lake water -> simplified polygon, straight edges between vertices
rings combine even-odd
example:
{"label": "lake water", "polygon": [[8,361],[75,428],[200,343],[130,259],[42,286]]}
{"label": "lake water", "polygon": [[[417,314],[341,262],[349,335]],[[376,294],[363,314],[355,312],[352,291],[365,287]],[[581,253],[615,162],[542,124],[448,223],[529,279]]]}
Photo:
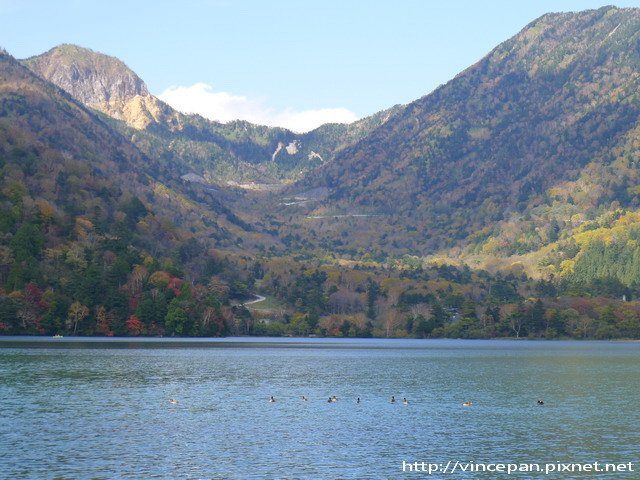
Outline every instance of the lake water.
{"label": "lake water", "polygon": [[[638,469],[640,437],[640,343],[419,340],[259,339],[117,341],[101,339],[95,343],[81,339],[1,339],[0,344],[0,393],[2,400],[0,423],[0,477],[15,479],[153,478],[236,479],[527,478],[583,478],[579,473],[557,475],[456,473],[451,475],[402,472],[402,462],[604,462],[633,462]],[[599,478],[640,478],[637,473],[602,474]],[[335,394],[338,402],[326,401]],[[474,406],[461,406],[470,399]]]}

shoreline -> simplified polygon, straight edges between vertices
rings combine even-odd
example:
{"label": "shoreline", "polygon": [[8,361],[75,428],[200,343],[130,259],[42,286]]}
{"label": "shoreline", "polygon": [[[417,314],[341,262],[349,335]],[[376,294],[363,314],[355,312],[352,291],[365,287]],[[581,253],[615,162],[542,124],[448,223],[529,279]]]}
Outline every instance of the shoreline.
{"label": "shoreline", "polygon": [[103,348],[107,349],[156,348],[287,348],[334,349],[400,349],[415,350],[437,348],[460,348],[466,345],[475,347],[483,345],[493,348],[501,344],[511,347],[515,345],[530,346],[553,344],[580,345],[605,343],[627,345],[640,344],[640,339],[613,339],[609,340],[585,339],[522,339],[506,338],[484,339],[451,339],[441,338],[427,339],[403,338],[299,337],[137,337],[71,337],[55,338],[47,336],[0,336],[0,348],[57,348],[62,349]]}

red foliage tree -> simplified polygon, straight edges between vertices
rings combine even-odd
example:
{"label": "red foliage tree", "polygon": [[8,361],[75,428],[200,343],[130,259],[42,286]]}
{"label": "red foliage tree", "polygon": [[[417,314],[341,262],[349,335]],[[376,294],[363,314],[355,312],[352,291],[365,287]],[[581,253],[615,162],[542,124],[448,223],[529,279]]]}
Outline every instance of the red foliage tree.
{"label": "red foliage tree", "polygon": [[148,327],[148,329],[147,334],[151,336],[163,336],[164,334],[164,329],[155,322],[151,322],[151,323]]}
{"label": "red foliage tree", "polygon": [[172,277],[169,282],[167,286],[167,288],[173,289],[176,296],[176,297],[180,295],[181,292],[180,289],[183,283],[183,280],[177,277]]}
{"label": "red foliage tree", "polygon": [[139,295],[134,295],[129,298],[128,303],[130,311],[135,311],[138,305],[140,299]]}
{"label": "red foliage tree", "polygon": [[126,320],[126,324],[127,332],[132,336],[140,336],[143,332],[143,324],[135,315],[131,315],[127,321]]}
{"label": "red foliage tree", "polygon": [[24,294],[22,303],[22,307],[18,312],[19,317],[21,318],[22,326],[25,331],[31,331],[35,330],[39,333],[44,333],[41,324],[42,316],[48,307],[48,305],[43,299],[43,292],[38,286],[33,283],[28,283],[23,290]]}
{"label": "red foliage tree", "polygon": [[100,334],[106,336],[113,336],[114,334],[111,328],[111,314],[107,313],[104,307],[100,306],[97,310],[96,317],[97,318],[96,331]]}

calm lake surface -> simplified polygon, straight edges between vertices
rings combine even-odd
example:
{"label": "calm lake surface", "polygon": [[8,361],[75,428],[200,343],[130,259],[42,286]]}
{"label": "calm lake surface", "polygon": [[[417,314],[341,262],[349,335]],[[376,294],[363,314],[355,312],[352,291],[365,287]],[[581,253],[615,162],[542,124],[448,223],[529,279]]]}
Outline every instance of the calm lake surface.
{"label": "calm lake surface", "polygon": [[[640,421],[640,343],[422,340],[272,339],[173,340],[33,339],[0,338],[0,393],[2,401],[0,420],[0,477],[15,479],[153,478],[236,479],[307,478],[311,479],[452,478],[581,478],[586,474],[532,475],[467,474],[443,475],[402,472],[402,462],[605,462],[634,462],[639,469]],[[599,478],[640,478],[637,473],[602,474]],[[326,401],[333,394],[339,398],[334,404]],[[473,407],[461,406],[470,399]]]}

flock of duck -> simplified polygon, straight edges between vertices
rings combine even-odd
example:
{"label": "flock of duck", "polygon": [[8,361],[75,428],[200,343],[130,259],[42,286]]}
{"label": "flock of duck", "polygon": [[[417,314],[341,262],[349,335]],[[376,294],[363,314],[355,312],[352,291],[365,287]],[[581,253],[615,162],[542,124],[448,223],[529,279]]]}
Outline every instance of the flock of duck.
{"label": "flock of duck", "polygon": [[[328,398],[327,403],[334,403],[338,401],[338,399],[335,395]],[[462,403],[462,406],[467,407],[471,407],[474,403],[471,401],[466,401]],[[409,402],[405,396],[402,401],[402,405],[409,405]],[[391,396],[390,403],[396,403],[396,399],[395,396]],[[539,405],[544,405],[544,401],[539,399],[535,402]],[[271,403],[275,403],[276,399],[272,396],[270,396],[269,401]],[[301,400],[305,402],[309,400],[305,395],[301,396]],[[360,397],[357,397],[356,402],[357,404],[361,403]]]}
{"label": "flock of duck", "polygon": [[[327,403],[334,403],[338,401],[338,399],[335,395],[328,398]],[[462,406],[467,407],[471,407],[474,403],[471,401],[462,402]],[[409,405],[409,402],[405,396],[402,401],[402,405]],[[276,401],[273,395],[269,397],[269,403],[275,403]],[[169,403],[174,405],[179,402],[175,399],[169,399]],[[390,403],[396,403],[395,395],[390,397]],[[536,403],[539,405],[544,405],[544,400],[538,399]],[[308,398],[302,394],[301,400],[305,402],[308,401]],[[362,403],[360,397],[357,397],[356,402],[358,404]]]}
{"label": "flock of duck", "polygon": [[[338,397],[334,395],[330,397],[329,397],[327,401],[327,403],[334,403],[338,401]],[[275,403],[276,401],[277,400],[273,397],[275,396],[270,396],[269,401],[271,403]],[[405,398],[403,398],[402,403],[405,405],[409,405],[409,401]],[[302,394],[301,399],[301,400],[305,402],[308,401],[308,398]],[[396,403],[396,401],[395,396],[391,396],[390,403]],[[360,397],[356,397],[356,403],[360,405],[361,401]]]}

